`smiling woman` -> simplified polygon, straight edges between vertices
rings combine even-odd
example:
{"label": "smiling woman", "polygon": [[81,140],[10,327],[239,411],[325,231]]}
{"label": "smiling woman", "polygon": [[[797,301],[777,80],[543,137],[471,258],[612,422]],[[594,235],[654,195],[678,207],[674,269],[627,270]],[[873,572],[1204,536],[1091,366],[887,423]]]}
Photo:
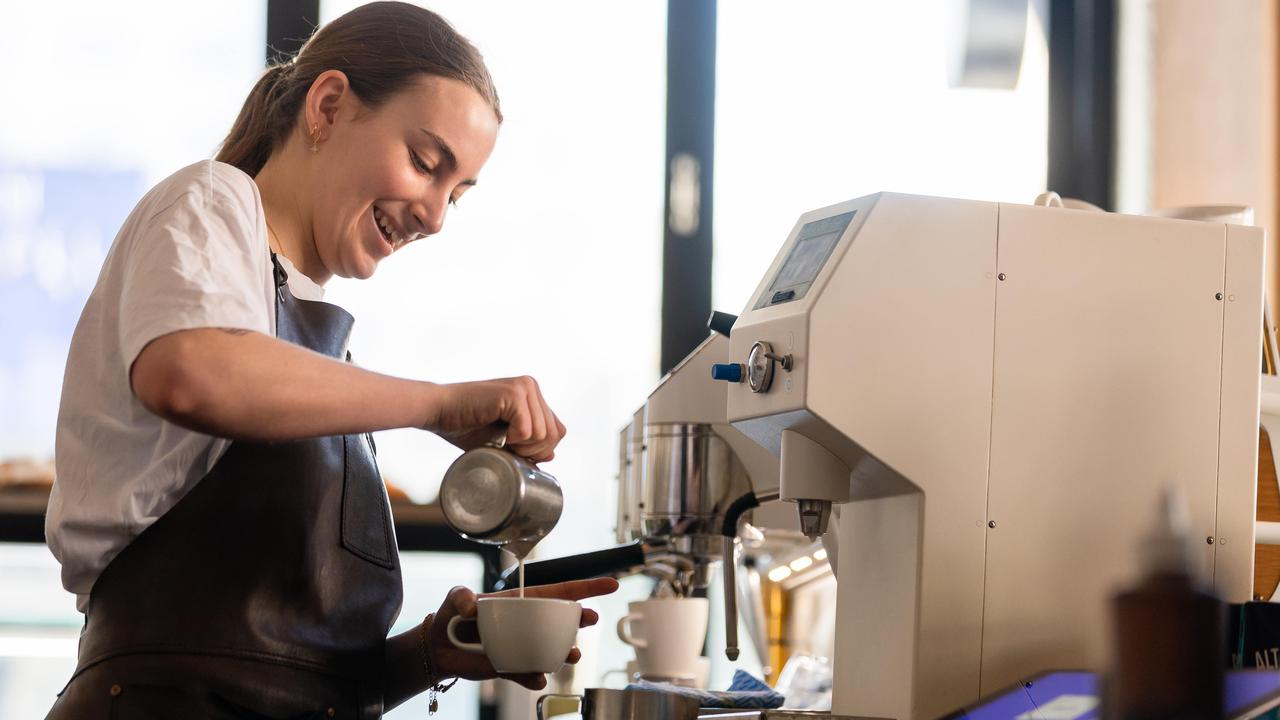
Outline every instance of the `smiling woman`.
{"label": "smiling woman", "polygon": [[[542,674],[499,675],[484,657],[458,652],[444,635],[450,618],[475,614],[475,593],[455,587],[437,612],[401,634],[387,637],[403,601],[400,562],[370,432],[390,428],[426,429],[467,450],[505,431],[508,449],[535,462],[550,460],[566,430],[530,376],[444,385],[377,374],[351,365],[346,348],[354,319],[343,308],[322,301],[324,283],[332,277],[368,278],[398,247],[442,229],[448,205],[474,184],[494,145],[501,118],[496,94],[479,54],[438,15],[403,3],[382,2],[360,7],[319,30],[292,62],[269,69],[255,86],[217,159],[186,167],[158,184],[138,204],[117,235],[73,336],[64,380],[56,448],[57,476],[47,513],[47,540],[85,617],[75,673],[49,717],[151,717],[334,716],[373,717],[449,677],[506,678],[535,689],[546,684]],[[612,580],[549,586],[543,594],[575,600],[613,591]]]}
{"label": "smiling woman", "polygon": [[[293,61],[270,67],[251,92],[217,159],[254,176],[262,192],[273,249],[300,262],[298,270],[321,284],[331,275],[363,279],[372,275],[378,261],[408,242],[440,231],[448,206],[470,187],[492,151],[502,117],[497,92],[477,50],[442,21],[424,22],[432,13],[405,3],[376,3],[351,12],[317,32]],[[366,42],[373,28],[392,30],[382,42]]]}
{"label": "smiling woman", "polygon": [[298,270],[319,283],[333,275],[361,279],[371,277],[378,262],[409,242],[440,232],[449,206],[473,186],[497,139],[498,119],[495,110],[474,87],[452,78],[425,76],[413,81],[407,88],[372,108],[356,91],[346,72],[327,69],[315,78],[291,132],[258,173],[255,179],[262,193],[273,249],[297,260]]}

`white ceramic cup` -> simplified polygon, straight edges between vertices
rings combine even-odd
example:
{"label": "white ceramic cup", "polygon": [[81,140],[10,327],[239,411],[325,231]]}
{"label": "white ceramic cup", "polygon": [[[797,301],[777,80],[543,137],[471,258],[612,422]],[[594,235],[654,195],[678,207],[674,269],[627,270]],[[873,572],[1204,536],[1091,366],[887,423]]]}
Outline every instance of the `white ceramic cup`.
{"label": "white ceramic cup", "polygon": [[1159,217],[1205,221],[1215,223],[1224,223],[1242,225],[1254,225],[1254,212],[1252,206],[1236,205],[1221,205],[1219,206],[1186,206],[1163,208],[1150,210],[1146,214]]}
{"label": "white ceramic cup", "polygon": [[637,668],[642,676],[696,680],[703,671],[700,659],[707,632],[709,606],[707,598],[658,598],[629,603],[627,615],[618,620],[617,629],[619,638],[636,649]]}
{"label": "white ceramic cup", "polygon": [[[503,673],[551,673],[559,669],[565,662],[574,644],[582,613],[581,605],[573,601],[545,598],[489,597],[477,600],[477,616],[475,620],[452,617],[446,629],[448,638],[456,647],[469,652],[486,655],[496,671]],[[480,643],[460,641],[456,634],[457,625],[463,622],[477,622]]]}

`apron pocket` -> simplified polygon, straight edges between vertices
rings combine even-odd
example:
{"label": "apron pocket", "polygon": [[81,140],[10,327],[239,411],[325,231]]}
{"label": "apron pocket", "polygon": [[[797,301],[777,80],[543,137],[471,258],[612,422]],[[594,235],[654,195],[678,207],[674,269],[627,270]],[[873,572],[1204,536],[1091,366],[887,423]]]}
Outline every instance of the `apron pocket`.
{"label": "apron pocket", "polygon": [[341,536],[343,546],[356,555],[372,563],[390,570],[395,569],[395,540],[388,498],[367,435],[343,435],[345,463],[342,503]]}
{"label": "apron pocket", "polygon": [[167,720],[173,718],[198,718],[210,720],[249,720],[241,716],[216,707],[195,693],[181,687],[141,684],[116,685],[112,691],[110,720]]}
{"label": "apron pocket", "polygon": [[179,719],[204,720],[319,720],[328,718],[326,710],[322,709],[284,716],[263,714],[233,703],[209,691],[194,691],[186,688],[166,685],[136,684],[127,684],[120,687],[120,691],[112,697],[110,720],[175,720]]}

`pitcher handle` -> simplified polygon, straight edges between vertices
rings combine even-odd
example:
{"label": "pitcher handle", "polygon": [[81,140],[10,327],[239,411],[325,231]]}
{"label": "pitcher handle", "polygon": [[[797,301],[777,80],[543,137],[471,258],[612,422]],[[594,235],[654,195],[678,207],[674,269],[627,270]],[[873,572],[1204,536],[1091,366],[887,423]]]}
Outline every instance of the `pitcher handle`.
{"label": "pitcher handle", "polygon": [[[546,718],[580,711],[582,697],[577,695],[557,694],[544,694],[537,699],[536,706],[536,716],[538,720],[546,720]],[[572,707],[568,707],[564,700],[573,700]],[[544,706],[549,714],[544,715]],[[547,702],[550,698],[553,702]]]}

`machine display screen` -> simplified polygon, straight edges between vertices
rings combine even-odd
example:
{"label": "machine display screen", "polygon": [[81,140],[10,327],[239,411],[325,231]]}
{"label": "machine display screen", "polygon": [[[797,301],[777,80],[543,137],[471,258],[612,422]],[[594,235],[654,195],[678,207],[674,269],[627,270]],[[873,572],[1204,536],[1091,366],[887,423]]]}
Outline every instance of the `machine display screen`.
{"label": "machine display screen", "polygon": [[753,307],[758,308],[792,301],[803,297],[822,268],[855,215],[856,211],[846,213],[807,223],[802,227],[793,246],[768,287]]}
{"label": "machine display screen", "polygon": [[[1013,689],[1002,691],[974,705],[946,716],[943,720],[1042,720],[1050,718],[1068,720],[1098,720],[1102,714],[1098,677],[1093,672],[1071,671],[1046,672],[1023,682]],[[1252,670],[1228,671],[1226,678],[1224,717],[1229,720],[1257,717],[1262,710],[1274,708],[1280,700],[1280,672]]]}

